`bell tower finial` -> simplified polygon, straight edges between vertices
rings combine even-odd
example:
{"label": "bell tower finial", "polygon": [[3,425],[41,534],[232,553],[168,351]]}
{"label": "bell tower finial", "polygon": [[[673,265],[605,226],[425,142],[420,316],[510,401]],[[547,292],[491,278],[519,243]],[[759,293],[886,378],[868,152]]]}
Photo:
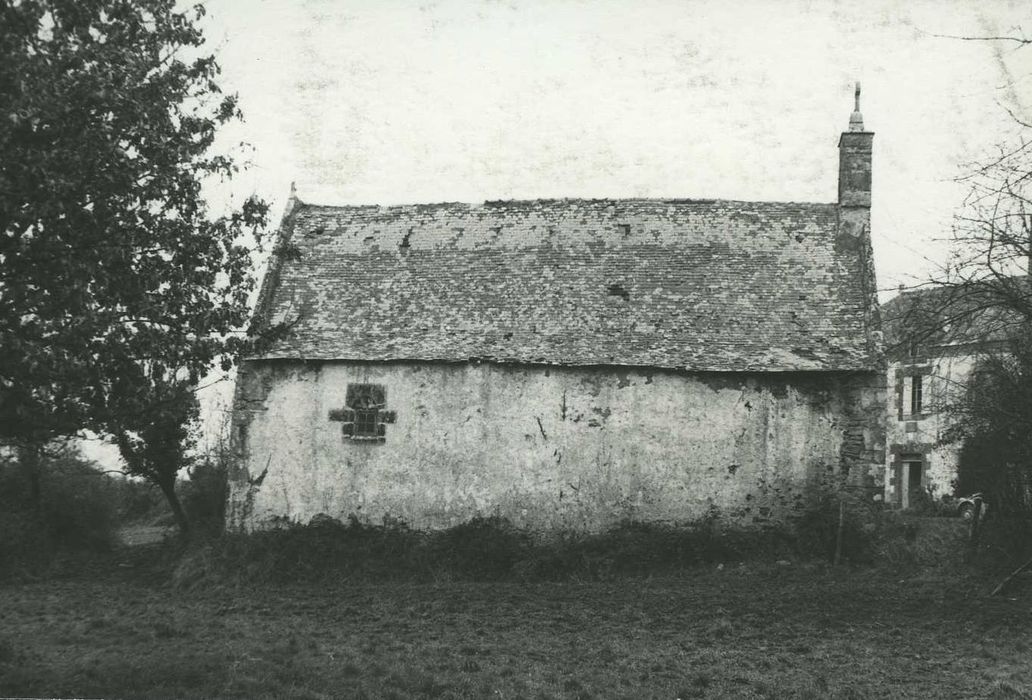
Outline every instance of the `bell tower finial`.
{"label": "bell tower finial", "polygon": [[850,117],[848,130],[842,133],[839,142],[840,159],[839,176],[839,208],[863,208],[869,211],[871,198],[872,147],[873,133],[866,131],[860,109],[860,82],[855,85],[855,108]]}
{"label": "bell tower finial", "polygon": [[296,183],[291,180],[289,195],[286,202],[283,216],[286,217],[298,207],[301,203],[301,202],[297,195]]}
{"label": "bell tower finial", "polygon": [[863,132],[864,130],[863,119],[860,109],[860,103],[861,85],[858,80],[855,85],[855,106],[849,121],[849,131],[856,131]]}

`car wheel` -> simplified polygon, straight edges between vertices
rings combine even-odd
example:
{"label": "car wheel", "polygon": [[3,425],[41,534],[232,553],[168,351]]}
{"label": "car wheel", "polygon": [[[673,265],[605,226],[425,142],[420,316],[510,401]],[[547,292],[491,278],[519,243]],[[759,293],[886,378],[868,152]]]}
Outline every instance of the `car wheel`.
{"label": "car wheel", "polygon": [[958,513],[959,512],[960,517],[966,520],[972,520],[974,513],[974,505],[970,503],[965,503],[960,506]]}

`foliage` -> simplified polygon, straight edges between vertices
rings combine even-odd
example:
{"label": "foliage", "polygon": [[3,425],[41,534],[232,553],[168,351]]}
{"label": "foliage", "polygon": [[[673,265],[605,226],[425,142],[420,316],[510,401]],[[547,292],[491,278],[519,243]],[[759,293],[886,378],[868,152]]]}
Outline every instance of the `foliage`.
{"label": "foliage", "polygon": [[706,522],[693,527],[627,522],[602,533],[534,536],[497,517],[478,518],[445,530],[425,532],[414,530],[395,520],[376,527],[352,519],[345,523],[321,514],[306,525],[284,523],[279,528],[247,534],[229,534],[191,550],[178,562],[173,580],[183,588],[219,582],[277,583],[298,581],[379,580],[412,581],[488,581],[597,580],[619,575],[644,576],[662,572],[681,571],[704,565],[747,560],[759,561],[794,556],[792,535],[783,530],[721,531]]}
{"label": "foliage", "polygon": [[842,561],[858,564],[870,564],[874,561],[875,547],[882,522],[883,510],[880,504],[867,497],[867,489],[849,489],[841,487],[835,488],[817,488],[808,496],[808,500],[795,522],[795,542],[800,554],[807,557],[819,557],[833,562],[838,549]]}
{"label": "foliage", "polygon": [[942,494],[938,499],[932,486],[928,486],[910,493],[910,501],[909,510],[914,514],[937,517],[954,517],[958,515],[958,505],[955,497],[949,494]]}
{"label": "foliage", "polygon": [[938,517],[934,514],[922,515],[911,511],[886,510],[880,514],[872,545],[876,565],[881,569],[900,574],[913,574],[919,571],[948,571],[952,576],[963,570],[982,575],[988,572],[984,566],[967,567],[969,526],[965,519]]}
{"label": "foliage", "polygon": [[1028,399],[1032,388],[1032,332],[1032,327],[1027,331],[1013,336],[1005,350],[983,356],[976,372],[968,385],[964,401],[955,408],[957,416],[949,438],[963,442],[957,488],[960,493],[982,492],[1000,512],[1032,512],[1032,443],[1032,403]]}
{"label": "foliage", "polygon": [[189,471],[189,479],[180,482],[182,505],[187,518],[191,525],[205,535],[214,536],[221,534],[224,528],[226,503],[228,495],[228,456],[224,453],[209,454],[200,458]]}
{"label": "foliage", "polygon": [[120,418],[120,428],[116,435],[116,441],[128,474],[145,478],[158,486],[166,497],[181,532],[187,536],[190,531],[190,523],[183,509],[176,492],[177,477],[181,469],[189,465],[189,454],[193,444],[191,430],[199,411],[198,402],[190,384],[181,381],[168,383],[154,383],[151,387],[151,404],[137,415]]}
{"label": "foliage", "polygon": [[10,575],[45,572],[62,558],[81,560],[110,551],[115,541],[122,484],[100,472],[72,446],[67,444],[50,444],[43,456],[43,476],[40,501],[35,504],[28,496],[30,486],[20,465],[13,458],[0,459],[0,571]]}
{"label": "foliage", "polygon": [[983,356],[975,380],[969,382],[964,401],[955,408],[954,426],[949,436],[954,441],[962,442],[956,487],[959,494],[982,493],[988,506],[985,528],[987,542],[996,541],[1015,556],[1025,556],[1032,540],[1032,401],[1032,330],[1013,335],[1005,350]]}
{"label": "foliage", "polygon": [[124,525],[131,524],[150,525],[163,518],[167,517],[169,513],[166,499],[153,483],[143,480],[127,479],[122,483],[118,507],[119,520]]}
{"label": "foliage", "polygon": [[9,0],[0,5],[0,307],[0,438],[40,444],[51,436],[71,434],[83,427],[118,433],[155,402],[153,386],[183,380],[193,383],[216,362],[226,368],[248,341],[237,332],[245,326],[252,283],[250,245],[259,241],[268,206],[254,197],[227,216],[211,216],[201,195],[203,181],[229,177],[237,170],[232,158],[210,152],[218,127],[240,116],[234,96],[222,94],[216,80],[220,69],[212,57],[199,55],[204,40],[197,24],[202,8],[177,12],[173,0]]}

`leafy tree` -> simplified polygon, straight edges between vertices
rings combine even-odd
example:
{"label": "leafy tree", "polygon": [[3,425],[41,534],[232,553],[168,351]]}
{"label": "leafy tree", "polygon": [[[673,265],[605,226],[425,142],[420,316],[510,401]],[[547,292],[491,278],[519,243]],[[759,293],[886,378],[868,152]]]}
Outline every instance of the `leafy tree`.
{"label": "leafy tree", "polygon": [[951,408],[954,412],[950,439],[963,442],[957,487],[968,493],[979,491],[986,493],[994,510],[1011,515],[1027,514],[1032,516],[1032,400],[1032,330],[1014,335],[1006,345],[981,356],[977,370],[968,383],[965,397]]}
{"label": "leafy tree", "polygon": [[[217,128],[240,116],[235,97],[219,91],[217,62],[202,52],[201,7],[177,12],[173,0],[0,0],[0,357],[0,440],[20,445],[29,460],[47,440],[88,428],[105,434],[145,436],[163,413],[153,407],[175,397],[172,418],[183,415],[171,386],[190,385],[217,363],[226,369],[250,340],[238,331],[246,326],[252,278],[252,248],[260,243],[268,205],[253,197],[227,216],[212,216],[201,193],[205,180],[230,178],[237,170],[233,160],[212,150]],[[157,438],[162,446],[176,430],[171,427]],[[141,415],[155,419],[140,427]]]}
{"label": "leafy tree", "polygon": [[28,485],[11,455],[0,453],[0,579],[32,572],[37,574],[67,555],[98,554],[108,550],[116,538],[119,505],[125,491],[125,480],[110,478],[81,454],[77,443],[68,441],[52,441],[40,455],[44,485],[41,502],[31,504],[28,492]]}
{"label": "leafy tree", "polygon": [[198,415],[198,402],[191,383],[180,381],[150,383],[147,410],[131,418],[124,418],[119,421],[120,428],[115,435],[116,442],[129,474],[146,478],[159,487],[168,502],[181,533],[187,537],[191,531],[191,525],[183,509],[175,489],[178,472],[189,464],[189,455],[194,443],[190,430]]}

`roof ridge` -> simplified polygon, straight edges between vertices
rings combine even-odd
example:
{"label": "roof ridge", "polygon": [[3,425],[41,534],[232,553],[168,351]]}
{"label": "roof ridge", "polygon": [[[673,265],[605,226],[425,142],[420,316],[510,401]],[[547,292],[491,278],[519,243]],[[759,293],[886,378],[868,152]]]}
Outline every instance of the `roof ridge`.
{"label": "roof ridge", "polygon": [[584,198],[571,197],[565,198],[509,199],[485,200],[478,202],[445,201],[435,202],[414,202],[394,204],[328,204],[297,202],[298,209],[343,210],[368,209],[382,209],[387,210],[448,207],[472,209],[485,209],[509,206],[522,206],[568,204],[614,205],[619,204],[646,204],[667,205],[712,204],[763,206],[778,206],[837,207],[837,202],[784,201],[778,200],[744,200],[713,198]]}

